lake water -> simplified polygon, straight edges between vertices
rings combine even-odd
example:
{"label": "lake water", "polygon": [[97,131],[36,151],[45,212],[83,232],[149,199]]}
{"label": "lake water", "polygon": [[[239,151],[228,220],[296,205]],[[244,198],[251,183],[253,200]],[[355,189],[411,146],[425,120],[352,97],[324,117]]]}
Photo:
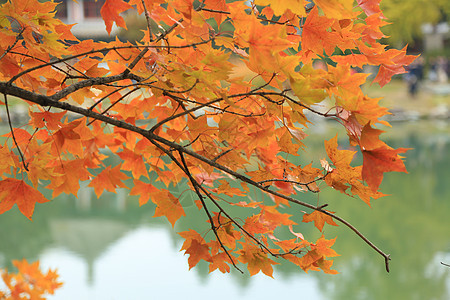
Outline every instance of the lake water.
{"label": "lake water", "polygon": [[[11,268],[10,260],[26,258],[33,261],[39,259],[43,268],[57,268],[64,285],[51,299],[181,299],[273,299],[278,298],[313,299],[397,299],[450,299],[450,268],[443,266],[441,262],[450,264],[450,128],[448,122],[431,122],[422,121],[414,123],[398,123],[385,137],[391,146],[414,148],[406,154],[409,174],[395,173],[385,175],[381,191],[392,195],[374,201],[371,208],[361,201],[327,190],[320,194],[321,200],[329,204],[329,208],[348,220],[384,251],[391,254],[391,273],[385,272],[383,259],[352,232],[343,227],[326,227],[325,235],[328,239],[339,235],[334,248],[341,256],[336,258],[334,267],[341,274],[331,275],[315,272],[306,273],[285,263],[275,267],[274,279],[259,274],[251,277],[232,270],[231,274],[209,273],[205,264],[188,271],[187,258],[179,251],[182,241],[164,218],[152,218],[154,206],[148,204],[139,209],[136,198],[127,196],[127,191],[122,191],[117,195],[109,194],[97,200],[90,189],[84,189],[78,201],[70,197],[60,197],[49,203],[37,205],[32,223],[23,217],[16,208],[0,216],[0,266]],[[185,231],[194,223],[206,225],[203,219],[199,221],[193,212],[193,217],[178,222],[175,231]],[[331,138],[335,134],[325,131],[310,134],[311,143],[321,145],[324,137]],[[307,234],[317,235],[317,231],[309,228]],[[195,207],[186,207],[188,214],[195,211]]]}

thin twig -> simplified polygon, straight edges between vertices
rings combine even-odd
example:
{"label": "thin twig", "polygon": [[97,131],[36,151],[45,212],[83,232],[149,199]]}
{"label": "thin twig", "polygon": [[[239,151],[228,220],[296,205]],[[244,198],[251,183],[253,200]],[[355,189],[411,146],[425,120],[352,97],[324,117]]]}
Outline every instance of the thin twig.
{"label": "thin twig", "polygon": [[[139,53],[139,54],[122,74],[126,75],[131,72],[131,71],[144,56],[148,51],[151,47],[149,46],[145,48]],[[167,36],[170,32],[174,30],[178,25],[179,24],[183,22],[183,19],[180,19],[179,21],[174,24],[163,33],[156,38],[155,42],[158,42]]]}
{"label": "thin twig", "polygon": [[24,155],[23,154],[19,146],[15,137],[14,130],[12,126],[11,118],[9,108],[7,97],[7,93],[3,93],[4,97],[7,115],[8,121],[9,126],[13,141],[18,150],[20,156],[22,161],[23,166],[26,171],[30,171],[29,170],[25,161]]}
{"label": "thin twig", "polygon": [[153,36],[151,26],[151,22],[149,14],[144,0],[141,0],[141,1],[144,11],[147,23],[148,31],[149,29],[149,34],[150,42],[153,42]]}
{"label": "thin twig", "polygon": [[217,160],[233,150],[233,148],[230,148],[230,149],[223,151],[217,156],[216,157],[212,159],[212,161],[216,162]]}
{"label": "thin twig", "polygon": [[311,184],[316,183],[319,181],[324,180],[329,173],[328,171],[324,176],[320,177],[305,183],[293,180],[285,179],[278,179],[276,178],[272,179],[268,179],[257,182],[262,185],[263,184],[269,182],[281,182],[290,183],[307,187],[309,191],[316,193],[319,192],[313,190],[308,186]]}
{"label": "thin twig", "polygon": [[[142,56],[151,48],[156,49],[164,49],[169,48],[168,46],[158,45],[128,45],[126,46],[121,46],[107,47],[88,51],[74,55],[54,60],[50,62],[35,66],[27,69],[17,74],[11,78],[8,82],[8,84],[12,84],[12,83],[22,76],[33,71],[43,68],[47,66],[52,66],[56,64],[68,61],[73,59],[91,54],[100,53],[110,51],[114,51],[120,49],[142,49],[146,52]],[[212,38],[196,43],[186,45],[170,46],[171,49],[183,49],[192,47],[196,45],[199,45],[207,43],[213,40],[213,36]],[[175,28],[177,24],[175,24],[171,27],[154,42],[157,42],[165,37],[165,35],[169,33]],[[139,58],[132,67],[133,69],[135,66],[142,57],[139,56]],[[130,71],[131,63],[125,71]]]}
{"label": "thin twig", "polygon": [[16,37],[15,42],[14,40],[13,44],[9,45],[2,55],[0,56],[0,60],[9,52],[15,47],[15,46],[22,36],[23,31],[24,33],[25,27],[23,27],[21,31],[20,31]]}
{"label": "thin twig", "polygon": [[[103,111],[102,110],[101,114],[105,114],[113,107],[118,103],[124,99],[126,97],[132,93],[140,89],[141,88],[137,87],[129,91],[123,95],[117,100],[108,107]],[[87,126],[88,126],[97,120],[95,119],[94,119],[88,123]]]}
{"label": "thin twig", "polygon": [[168,155],[171,159],[188,177],[195,191],[198,196],[200,201],[202,202],[202,206],[209,220],[214,234],[221,247],[229,258],[234,268],[238,270],[239,272],[243,274],[243,271],[237,266],[228,250],[224,246],[217,232],[217,228],[215,227],[213,219],[207,207],[199,188],[201,185],[195,180],[190,172],[186,162],[184,158],[184,155],[180,150],[179,153],[181,160],[181,164],[170,151],[166,149],[156,142],[152,140],[149,141],[154,144],[154,145]]}
{"label": "thin twig", "polygon": [[186,162],[184,156],[183,152],[179,151],[179,156],[180,154],[181,161],[184,167],[184,171],[185,173],[188,177],[195,190],[195,191],[198,196],[207,215],[211,225],[211,229],[213,230],[215,236],[221,247],[229,258],[234,267],[243,274],[243,271],[238,268],[229,252],[225,247],[223,243],[218,234],[216,226],[214,225],[214,221],[211,215],[203,198],[203,196],[200,191],[201,185],[195,180],[190,172]]}
{"label": "thin twig", "polygon": [[227,218],[229,219],[243,232],[254,241],[258,244],[257,245],[273,256],[277,256],[277,254],[272,252],[271,250],[250,233],[224,210],[217,202],[212,196],[203,186],[199,186],[199,187],[206,195]]}

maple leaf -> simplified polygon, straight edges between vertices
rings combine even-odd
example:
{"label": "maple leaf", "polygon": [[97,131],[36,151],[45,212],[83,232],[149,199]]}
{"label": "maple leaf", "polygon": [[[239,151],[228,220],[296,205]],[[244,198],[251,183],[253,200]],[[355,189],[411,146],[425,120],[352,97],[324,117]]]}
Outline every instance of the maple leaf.
{"label": "maple leaf", "polygon": [[365,21],[367,25],[364,30],[362,34],[363,34],[363,36],[362,40],[372,45],[376,45],[376,40],[385,37],[384,33],[382,32],[380,28],[384,26],[389,24],[389,23],[383,20],[381,12],[377,14],[374,14],[367,17]]}
{"label": "maple leaf", "polygon": [[209,248],[206,244],[202,243],[201,243],[197,240],[193,239],[190,246],[187,250],[186,248],[185,254],[189,254],[190,256],[188,260],[189,265],[189,269],[190,269],[196,265],[201,259],[203,259],[209,255]]}
{"label": "maple leaf", "polygon": [[55,197],[63,192],[70,194],[77,195],[79,188],[80,188],[79,181],[88,180],[90,175],[86,168],[84,159],[75,159],[77,160],[65,161],[55,161],[53,166],[55,175],[49,185],[46,186],[47,189],[53,190],[52,196]]}
{"label": "maple leaf", "polygon": [[81,136],[74,129],[82,123],[77,120],[65,125],[58,130],[54,133],[53,138],[55,139],[54,148],[55,153],[59,153],[66,150],[72,153],[81,157],[83,156],[83,148],[81,140]]}
{"label": "maple leaf", "polygon": [[319,211],[315,210],[310,214],[305,214],[302,221],[306,223],[311,222],[313,221],[315,226],[316,226],[321,232],[325,223],[325,222],[329,224],[334,226],[338,226],[334,221],[332,217],[323,213]]}
{"label": "maple leaf", "polygon": [[14,166],[14,162],[12,154],[8,148],[0,146],[0,172],[5,172],[12,166]]}
{"label": "maple leaf", "polygon": [[216,231],[219,238],[222,241],[223,245],[231,249],[237,248],[236,247],[236,241],[240,239],[241,235],[240,232],[235,230],[231,220],[222,216],[223,217],[219,217],[218,213],[215,213],[215,215],[213,219],[215,223],[220,224],[221,224],[219,228]]}
{"label": "maple leaf", "polygon": [[41,203],[49,202],[50,200],[46,199],[39,191],[25,183],[24,181],[12,178],[8,178],[0,181],[0,215],[12,208],[15,203],[23,215],[24,215],[31,220],[34,210],[36,202]]}
{"label": "maple leaf", "polygon": [[194,230],[190,229],[189,231],[179,232],[178,234],[184,238],[185,240],[180,251],[185,249],[185,254],[189,254],[190,256],[188,260],[189,265],[189,269],[197,265],[199,261],[203,259],[207,261],[210,261],[209,247],[206,243],[204,239]]}
{"label": "maple leaf", "polygon": [[332,260],[328,260],[321,258],[323,259],[319,259],[317,262],[318,267],[325,273],[328,274],[337,274],[340,273],[336,270],[332,270],[330,269],[333,264],[333,262]]}
{"label": "maple leaf", "polygon": [[248,265],[248,269],[251,276],[255,275],[261,271],[266,275],[273,278],[273,269],[272,265],[279,264],[272,260],[267,257],[267,253],[263,252],[260,248],[254,245],[242,243],[243,247],[244,248],[236,252],[241,255],[238,258],[241,262]]}
{"label": "maple leaf", "polygon": [[122,169],[124,170],[131,171],[133,175],[134,178],[139,179],[140,176],[144,176],[148,178],[148,174],[145,163],[144,164],[143,156],[135,153],[127,148],[124,148],[123,151],[118,153],[119,156],[123,161]]}
{"label": "maple leaf", "polygon": [[347,54],[349,55],[341,56],[338,55],[332,56],[332,60],[339,64],[348,64],[352,66],[361,68],[368,63],[368,60],[366,56],[362,54]]}
{"label": "maple leaf", "polygon": [[404,153],[410,149],[404,148],[393,149],[382,147],[376,149],[370,150],[362,150],[363,158],[364,162],[362,170],[362,177],[367,183],[372,190],[372,191],[376,191],[381,183],[383,178],[383,173],[392,171],[408,173],[401,156],[397,155],[400,153]]}
{"label": "maple leaf", "polygon": [[325,15],[330,18],[338,19],[342,19],[351,18],[353,14],[352,12],[353,4],[354,0],[315,0],[314,2],[323,10]]}
{"label": "maple leaf", "polygon": [[353,159],[354,155],[357,151],[345,150],[340,150],[336,147],[338,147],[337,140],[337,134],[336,136],[328,141],[325,141],[325,146],[328,156],[336,167],[348,167]]}
{"label": "maple leaf", "polygon": [[155,213],[153,217],[165,216],[169,221],[174,228],[175,222],[181,217],[186,215],[182,206],[177,198],[167,191],[160,191],[152,196],[152,200],[157,206]]}
{"label": "maple leaf", "polygon": [[401,156],[397,155],[400,153],[404,153],[410,149],[405,148],[393,149],[380,140],[379,141],[379,136],[383,131],[371,127],[370,123],[367,123],[362,130],[360,143],[363,156],[362,178],[366,181],[370,188],[375,192],[381,183],[383,177],[383,173],[395,171],[408,173]]}
{"label": "maple leaf", "polygon": [[362,184],[364,183],[358,180],[359,181],[356,181],[352,182],[351,193],[354,195],[356,195],[367,204],[371,206],[370,202],[371,198],[373,199],[377,199],[386,195],[380,192],[374,192],[369,186]]}
{"label": "maple leaf", "polygon": [[308,15],[305,22],[303,26],[302,37],[302,50],[310,50],[319,55],[322,55],[324,51],[327,55],[331,55],[335,48],[339,43],[340,41],[336,33],[332,33],[328,32],[328,30],[334,22],[334,20],[318,15],[318,10],[316,6],[315,6]]}
{"label": "maple leaf", "polygon": [[88,186],[93,187],[96,195],[100,197],[104,190],[111,192],[115,192],[116,188],[121,187],[119,188],[124,188],[127,186],[121,181],[128,179],[129,177],[119,170],[121,170],[121,164],[120,164],[113,168],[110,166],[108,166],[97,175],[94,178],[89,184]]}
{"label": "maple leaf", "polygon": [[54,113],[47,111],[43,111],[41,112],[30,112],[31,120],[32,118],[32,123],[36,128],[40,128],[45,126],[50,130],[57,130],[61,128],[62,126],[61,120],[62,118],[67,112],[63,111],[64,112]]}
{"label": "maple leaf", "polygon": [[306,15],[305,10],[306,1],[304,0],[288,0],[280,1],[260,0],[255,0],[255,4],[265,6],[269,4],[275,15],[280,16],[284,14],[287,10],[289,10],[293,13],[299,16],[304,16]]}
{"label": "maple leaf", "polygon": [[339,256],[334,250],[330,248],[335,243],[336,239],[336,238],[328,240],[324,238],[323,234],[316,242],[314,246],[312,246],[317,252],[319,254],[326,257],[332,257]]}
{"label": "maple leaf", "polygon": [[[7,56],[4,56],[0,61],[0,68],[4,71],[0,74],[0,78],[3,78],[4,76],[11,77],[16,75],[22,70],[19,66],[17,61],[11,57]],[[5,48],[4,50],[1,46],[0,49],[0,53],[5,53]]]}
{"label": "maple leaf", "polygon": [[130,191],[129,195],[139,195],[139,206],[141,206],[147,203],[151,196],[155,194],[159,190],[151,184],[142,182],[141,180],[136,180],[136,178],[133,182],[133,187]]}
{"label": "maple leaf", "polygon": [[259,222],[262,224],[271,231],[272,231],[277,227],[283,225],[293,225],[297,224],[293,221],[289,219],[292,215],[285,213],[280,213],[277,208],[276,206],[270,206],[260,205],[261,209],[261,213],[260,215]]}
{"label": "maple leaf", "polygon": [[119,14],[122,12],[132,8],[131,5],[121,0],[106,0],[100,11],[102,17],[105,23],[108,34],[112,33],[111,32],[112,26],[115,21],[117,25],[126,29],[126,24],[124,19]]}
{"label": "maple leaf", "polygon": [[360,136],[360,143],[361,149],[366,150],[371,150],[382,147],[388,147],[384,142],[379,139],[379,135],[383,133],[384,131],[377,129],[373,128],[369,122],[362,128]]}
{"label": "maple leaf", "polygon": [[238,188],[231,187],[229,182],[224,180],[218,180],[217,182],[221,185],[216,189],[213,190],[218,193],[222,193],[229,196],[233,197],[234,196],[244,196],[245,194],[245,192]]}
{"label": "maple leaf", "polygon": [[228,263],[230,263],[230,260],[228,256],[225,252],[221,252],[217,254],[212,256],[211,257],[211,262],[209,266],[209,274],[217,269],[218,269],[223,273],[229,273],[230,271],[230,267]]}
{"label": "maple leaf", "polygon": [[[14,136],[15,142],[20,146],[18,147],[26,146],[30,141],[32,137],[30,133],[25,130],[21,128],[15,128],[13,132],[14,132]],[[9,133],[2,135],[9,138],[12,138],[12,135],[10,131]]]}
{"label": "maple leaf", "polygon": [[381,11],[380,6],[379,8],[380,2],[382,0],[357,0],[358,5],[361,7],[366,14],[367,16],[371,16],[371,15],[380,13]]}
{"label": "maple leaf", "polygon": [[410,55],[406,55],[406,47],[401,50],[391,49],[385,52],[392,57],[392,64],[381,64],[378,73],[373,82],[378,82],[381,87],[382,87],[390,81],[393,75],[406,73],[405,66],[413,62],[417,56]]}

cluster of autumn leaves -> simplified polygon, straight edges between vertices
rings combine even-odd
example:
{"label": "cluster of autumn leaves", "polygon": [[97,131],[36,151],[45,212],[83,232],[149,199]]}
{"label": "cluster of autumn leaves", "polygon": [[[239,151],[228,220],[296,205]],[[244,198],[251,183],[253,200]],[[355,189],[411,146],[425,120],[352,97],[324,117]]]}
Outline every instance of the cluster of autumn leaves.
{"label": "cluster of autumn leaves", "polygon": [[[148,21],[144,39],[135,45],[116,39],[110,42],[80,41],[70,33],[71,27],[54,18],[55,2],[9,0],[0,8],[0,91],[4,96],[3,105],[10,111],[15,109],[7,102],[13,97],[23,99],[28,106],[30,121],[10,130],[4,137],[0,150],[0,214],[16,205],[31,220],[35,204],[48,201],[37,188],[53,190],[53,198],[62,193],[77,195],[81,181],[88,181],[97,196],[123,188],[130,188],[130,195],[138,195],[140,206],[152,200],[157,206],[154,216],[165,216],[173,226],[185,213],[183,206],[167,187],[187,180],[200,210],[204,210],[210,231],[205,235],[192,230],[179,233],[185,240],[182,248],[189,257],[190,268],[202,260],[209,262],[210,270],[228,271],[239,262],[247,265],[250,274],[263,273],[272,277],[274,257],[281,257],[306,270],[321,270],[331,273],[334,239],[321,238],[309,242],[300,232],[303,223],[313,222],[321,232],[325,223],[335,225],[339,217],[319,206],[302,202],[302,193],[316,193],[327,186],[366,202],[384,195],[378,191],[384,172],[406,171],[400,155],[407,149],[392,149],[378,138],[382,131],[375,128],[376,124],[388,124],[381,119],[389,111],[360,90],[369,75],[353,71],[368,65],[380,67],[374,81],[382,86],[414,59],[403,50],[388,49],[378,41],[384,36],[380,28],[387,24],[379,7],[379,0],[344,0],[240,1],[210,0],[197,2],[189,0],[106,0],[101,12],[109,33],[114,24],[126,28],[121,12],[144,14]],[[311,126],[310,115],[338,120],[347,130],[352,150],[339,149],[336,137],[324,143],[329,159],[301,166],[292,162],[292,158],[301,157],[303,151],[308,151],[304,129]],[[280,208],[293,204],[305,206],[312,211],[301,220],[293,220],[290,214],[280,212]],[[237,206],[248,214],[247,219],[235,218],[227,212],[229,206]],[[292,234],[292,239],[280,240],[276,233],[286,227]],[[363,157],[363,165],[353,166],[352,160],[359,147]],[[246,77],[234,73],[236,65],[248,69]],[[256,198],[250,196],[249,186],[264,192]],[[313,68],[314,60],[326,61],[326,68]],[[116,155],[121,163],[111,165],[105,160]],[[157,182],[150,182],[152,172],[157,174]]]}
{"label": "cluster of autumn leaves", "polygon": [[13,261],[14,268],[17,268],[17,272],[8,272],[8,270],[0,270],[2,279],[7,289],[8,290],[0,291],[0,299],[10,300],[29,299],[35,300],[44,299],[49,294],[54,294],[55,290],[62,286],[62,283],[58,281],[58,274],[53,270],[48,270],[47,273],[43,273],[40,269],[39,262],[28,263],[25,259],[18,261]]}

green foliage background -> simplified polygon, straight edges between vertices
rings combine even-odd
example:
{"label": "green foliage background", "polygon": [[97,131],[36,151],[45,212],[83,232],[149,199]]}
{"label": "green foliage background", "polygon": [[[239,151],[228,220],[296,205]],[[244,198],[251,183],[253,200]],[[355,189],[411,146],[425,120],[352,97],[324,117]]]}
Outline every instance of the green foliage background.
{"label": "green foliage background", "polygon": [[430,23],[434,25],[443,21],[447,21],[450,16],[450,1],[446,0],[382,0],[380,5],[383,11],[385,16],[392,25],[385,26],[384,33],[389,36],[388,40],[392,44],[411,43],[414,38],[422,37],[421,25],[425,23]]}

